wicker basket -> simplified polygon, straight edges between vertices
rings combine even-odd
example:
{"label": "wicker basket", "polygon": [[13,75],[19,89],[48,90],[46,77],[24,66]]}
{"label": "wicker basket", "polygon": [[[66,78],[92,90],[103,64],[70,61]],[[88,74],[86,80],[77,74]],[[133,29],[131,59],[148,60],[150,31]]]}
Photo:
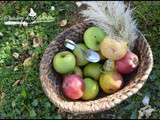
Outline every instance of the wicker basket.
{"label": "wicker basket", "polygon": [[57,52],[66,50],[63,43],[66,38],[73,40],[77,43],[82,41],[83,39],[83,34],[85,30],[89,27],[93,25],[93,21],[84,21],[82,22],[77,24],[67,29],[63,32],[54,40],[50,43],[43,56],[40,65],[40,78],[44,92],[53,103],[62,110],[67,112],[74,113],[81,113],[79,114],[88,113],[94,113],[106,110],[108,110],[113,107],[125,100],[129,97],[137,92],[143,86],[147,79],[152,69],[153,63],[153,58],[151,48],[142,34],[140,34],[137,40],[134,51],[139,57],[140,61],[140,65],[139,66],[135,72],[129,75],[129,79],[124,88],[115,93],[111,95],[100,94],[95,100],[89,101],[71,101],[65,98],[63,95],[61,90],[62,76],[55,71],[52,66],[52,60],[55,55]]}

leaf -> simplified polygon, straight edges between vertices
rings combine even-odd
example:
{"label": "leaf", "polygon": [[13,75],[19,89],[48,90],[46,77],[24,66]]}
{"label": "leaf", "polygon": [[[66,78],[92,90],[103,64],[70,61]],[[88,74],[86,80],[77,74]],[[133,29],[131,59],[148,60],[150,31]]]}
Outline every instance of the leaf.
{"label": "leaf", "polygon": [[139,91],[138,90],[137,95],[142,96],[144,95]]}
{"label": "leaf", "polygon": [[38,100],[35,99],[32,103],[32,104],[35,108],[38,104]]}
{"label": "leaf", "polygon": [[76,2],[77,7],[79,7],[83,4],[81,2]]}
{"label": "leaf", "polygon": [[57,115],[54,116],[54,119],[62,119],[62,116],[57,114]]}
{"label": "leaf", "polygon": [[5,97],[5,93],[3,91],[0,95],[0,100],[1,100]]}
{"label": "leaf", "polygon": [[43,43],[41,38],[36,37],[34,38],[33,39],[33,47],[36,47],[34,48],[42,46]]}
{"label": "leaf", "polygon": [[12,54],[14,58],[18,59],[19,57],[19,53],[14,52],[13,54]]}
{"label": "leaf", "polygon": [[15,101],[12,101],[12,107],[14,108],[16,104]]}
{"label": "leaf", "polygon": [[24,68],[25,67],[29,67],[32,66],[32,58],[30,57],[28,58],[26,58],[23,63]]}
{"label": "leaf", "polygon": [[16,113],[19,115],[21,115],[21,111],[19,109],[15,109]]}
{"label": "leaf", "polygon": [[3,37],[3,33],[1,31],[0,33],[0,37]]}
{"label": "leaf", "polygon": [[54,11],[55,9],[55,7],[53,6],[51,6],[51,11]]}
{"label": "leaf", "polygon": [[29,47],[29,46],[28,42],[24,42],[26,43],[22,43],[22,48],[24,49],[28,49]]}
{"label": "leaf", "polygon": [[14,69],[14,71],[17,71],[18,70],[18,66],[15,66]]}
{"label": "leaf", "polygon": [[36,117],[37,115],[34,109],[30,110],[30,117]]}
{"label": "leaf", "polygon": [[134,110],[131,115],[130,118],[131,119],[137,119],[137,110]]}
{"label": "leaf", "polygon": [[27,95],[26,90],[24,84],[22,87],[21,95],[24,97],[28,96]]}
{"label": "leaf", "polygon": [[152,81],[156,80],[157,76],[155,72],[153,72],[149,77],[151,80]]}
{"label": "leaf", "polygon": [[45,103],[45,108],[50,108],[51,106],[52,105],[48,102]]}
{"label": "leaf", "polygon": [[133,102],[131,103],[124,108],[124,109],[129,111],[135,108],[135,102]]}
{"label": "leaf", "polygon": [[29,37],[33,38],[34,36],[35,38],[35,34],[32,30],[30,33],[29,31]]}
{"label": "leaf", "polygon": [[155,109],[151,108],[151,106],[150,105],[146,105],[146,106],[142,108],[137,112],[139,112],[138,117],[138,119],[142,119],[143,115],[144,116],[147,118],[149,118],[151,115],[154,110],[155,112]]}
{"label": "leaf", "polygon": [[12,86],[14,87],[15,86],[19,84],[21,80],[16,80]]}
{"label": "leaf", "polygon": [[67,20],[65,19],[61,21],[60,22],[60,26],[63,27],[67,25]]}

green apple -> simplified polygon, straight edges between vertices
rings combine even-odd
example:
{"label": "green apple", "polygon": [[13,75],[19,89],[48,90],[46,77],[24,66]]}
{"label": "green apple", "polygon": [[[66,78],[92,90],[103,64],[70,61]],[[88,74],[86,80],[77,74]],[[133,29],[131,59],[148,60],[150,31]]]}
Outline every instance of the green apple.
{"label": "green apple", "polygon": [[62,51],[64,52],[60,52],[56,54],[53,60],[53,66],[55,70],[59,73],[64,74],[70,73],[75,69],[76,63],[76,59],[74,55],[75,54],[70,53],[72,52],[66,51]]}
{"label": "green apple", "polygon": [[99,91],[99,87],[97,81],[94,80],[90,78],[85,78],[84,80],[84,84],[85,86],[83,96],[81,98],[84,100],[89,100],[93,99],[97,96]]}
{"label": "green apple", "polygon": [[94,26],[95,27],[91,27],[86,30],[84,34],[84,41],[87,47],[96,51],[99,51],[100,49],[100,44],[102,40],[103,42],[104,37],[105,39],[106,34],[101,28]]}
{"label": "green apple", "polygon": [[81,48],[81,49],[87,51],[85,50],[89,50],[88,49],[85,44],[81,43],[78,43],[77,45],[78,47],[74,49],[74,51],[73,52],[76,57],[78,67],[79,66],[83,66],[87,64],[88,62],[84,57],[80,49],[79,48]]}
{"label": "green apple", "polygon": [[82,71],[80,67],[76,66],[73,72],[73,73],[82,77],[83,77],[83,75]]}
{"label": "green apple", "polygon": [[98,63],[88,63],[90,64],[86,65],[83,71],[85,77],[90,77],[96,80],[100,80],[99,79],[102,69],[102,65]]}

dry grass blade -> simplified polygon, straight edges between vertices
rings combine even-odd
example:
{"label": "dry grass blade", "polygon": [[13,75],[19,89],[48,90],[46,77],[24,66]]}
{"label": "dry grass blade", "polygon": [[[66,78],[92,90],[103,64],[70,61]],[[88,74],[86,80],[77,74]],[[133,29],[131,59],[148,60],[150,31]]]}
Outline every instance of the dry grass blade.
{"label": "dry grass blade", "polygon": [[21,81],[22,80],[16,80],[12,86],[14,87],[14,86],[18,85]]}

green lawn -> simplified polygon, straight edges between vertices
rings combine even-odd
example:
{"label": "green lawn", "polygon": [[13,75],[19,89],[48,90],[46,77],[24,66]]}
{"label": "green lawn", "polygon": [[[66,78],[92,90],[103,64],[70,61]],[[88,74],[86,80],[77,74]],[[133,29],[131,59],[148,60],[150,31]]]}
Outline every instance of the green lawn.
{"label": "green lawn", "polygon": [[[74,23],[70,22],[76,19],[72,15],[78,10],[73,2],[68,2],[64,1],[58,2],[54,1],[54,2],[49,1],[43,2],[22,2],[14,2],[0,3],[0,30],[3,34],[3,37],[0,36],[0,118],[50,118],[54,119],[63,117],[57,113],[57,109],[49,100],[45,95],[42,89],[39,78],[39,63],[41,59],[43,53],[48,44],[62,31],[63,31],[64,27],[60,27],[59,22],[64,19],[68,20],[70,25]],[[160,42],[159,38],[160,34],[160,2],[152,2],[150,1],[146,2],[142,1],[140,2],[136,1],[134,4],[135,9],[134,13],[137,20],[139,29],[143,32],[151,46],[153,52],[154,58],[154,67],[152,72],[148,80],[144,86],[139,92],[139,94],[134,95],[130,98],[114,108],[107,112],[103,112],[100,114],[94,114],[94,117],[101,118],[105,117],[120,118],[137,118],[139,109],[143,107],[142,100],[145,94],[149,94],[150,98],[150,105],[157,110],[152,113],[151,118],[160,118],[160,59],[159,61],[160,53]],[[44,23],[33,25],[29,25],[28,27],[16,26],[6,26],[2,23],[10,17],[22,18],[26,17],[30,8],[32,8],[36,11],[37,15],[40,15],[40,19],[48,19],[47,17],[53,18],[53,22],[49,23]],[[34,41],[40,42],[41,47],[34,47],[35,44]],[[13,53],[18,53],[20,57],[15,58]],[[51,10],[51,6],[55,6],[55,10]],[[31,58],[26,63],[26,59],[30,57]]]}

